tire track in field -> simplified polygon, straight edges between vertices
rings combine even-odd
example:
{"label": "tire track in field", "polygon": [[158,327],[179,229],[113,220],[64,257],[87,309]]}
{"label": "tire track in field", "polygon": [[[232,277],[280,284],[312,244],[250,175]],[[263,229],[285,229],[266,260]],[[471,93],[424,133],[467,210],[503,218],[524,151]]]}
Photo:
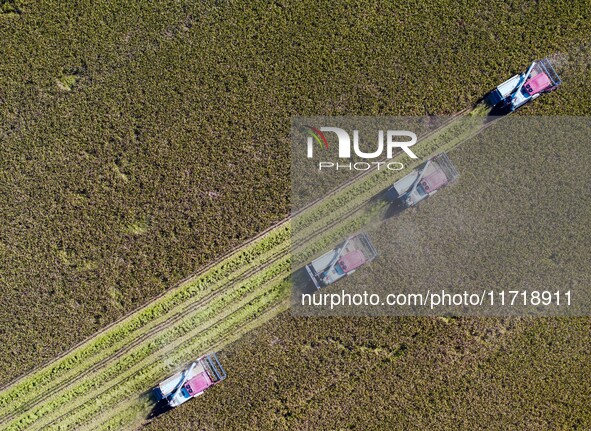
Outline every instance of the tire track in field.
{"label": "tire track in field", "polygon": [[[0,423],[9,421],[18,414],[22,413],[50,396],[52,392],[61,391],[82,378],[87,376],[97,369],[120,356],[124,355],[132,349],[145,341],[155,333],[165,329],[183,319],[187,314],[192,312],[216,298],[221,292],[222,286],[201,297],[198,301],[182,303],[182,306],[174,309],[169,312],[174,314],[153,326],[149,331],[135,337],[132,342],[121,342],[118,344],[125,343],[125,346],[117,349],[113,355],[105,357],[81,372],[76,369],[71,370],[67,373],[71,375],[66,380],[59,382],[55,386],[49,385],[46,390],[28,402],[13,410],[11,414],[5,415],[0,418]],[[251,276],[261,269],[256,267],[247,271],[232,280],[232,284],[238,284]],[[269,260],[266,264],[266,267],[278,261],[281,258],[278,256]],[[222,281],[218,281],[215,285],[224,283]]]}
{"label": "tire track in field", "polygon": [[[271,276],[267,279],[250,287],[244,294],[238,293],[235,299],[222,307],[223,298],[216,298],[221,311],[216,311],[214,318],[208,317],[206,312],[205,320],[196,327],[181,335],[176,337],[170,342],[156,348],[156,350],[132,365],[134,367],[153,356],[155,353],[164,351],[169,353],[177,345],[183,341],[186,337],[198,331],[205,330],[217,324],[230,314],[241,308],[251,300],[257,297],[257,289],[270,283],[274,285],[277,279],[281,279],[288,275],[290,270],[286,269],[279,273]],[[60,394],[53,394],[48,395],[48,403],[56,402],[57,406],[53,404],[52,409],[64,407],[71,410],[74,404],[78,402],[77,397],[72,400],[59,401]],[[84,385],[84,380],[78,380],[77,385],[72,385],[71,391],[75,392],[80,391],[80,387]],[[84,397],[89,397],[97,392],[102,393],[100,388],[92,388],[91,392],[84,392]],[[107,375],[104,382],[110,382],[119,378],[122,374],[112,377]],[[126,353],[120,353],[110,359],[116,361],[122,358]],[[37,420],[42,422],[51,414],[50,412]],[[106,367],[102,367],[95,370],[95,374],[99,374]],[[18,418],[17,421],[13,421],[10,426],[17,424]],[[158,334],[154,333],[155,337],[150,341],[154,341]],[[34,427],[36,422],[34,422],[29,425]],[[43,406],[34,408],[36,409],[43,408]],[[202,308],[205,313],[207,308]],[[169,326],[170,330],[175,327]],[[190,317],[195,317],[196,313]],[[25,415],[22,419],[26,419]]]}
{"label": "tire track in field", "polygon": [[326,231],[330,229],[339,224],[342,220],[344,218],[360,210],[371,198],[368,199],[360,202],[362,203],[356,207],[353,208],[345,213],[341,218],[337,219],[334,221],[329,225],[324,225],[320,230],[319,228],[319,233],[325,232]]}
{"label": "tire track in field", "polygon": [[[39,404],[52,395],[72,385],[74,381],[86,376],[124,355],[132,349],[143,343],[154,334],[171,326],[182,318],[185,311],[194,310],[206,304],[225,292],[225,288],[218,288],[190,305],[172,309],[169,313],[174,313],[172,316],[157,324],[149,331],[137,337],[134,342],[129,344],[126,348],[118,350],[115,354],[102,359],[86,370],[82,374],[78,374],[67,379],[54,386],[51,391],[47,391],[28,402],[9,415],[2,418],[2,422],[12,419],[20,412],[28,410]],[[273,230],[280,227],[289,221],[291,217],[281,221],[250,240],[240,247],[228,253],[221,259],[212,263],[194,275],[184,280],[181,284],[193,281],[224,260],[250,245]],[[295,216],[300,214],[322,201],[328,199],[352,184],[374,171],[375,167],[357,175],[333,191],[328,195],[310,203],[293,215]],[[314,231],[313,235],[318,235],[336,226],[344,219],[358,211],[368,203],[369,199],[362,201],[356,206],[343,214],[329,224],[325,225]],[[261,267],[254,267],[234,279],[232,283],[237,283],[251,276],[263,268],[270,266],[289,253],[289,246],[287,250],[270,259]],[[464,110],[452,117],[436,129],[422,137],[423,139],[447,126],[458,117],[464,114],[468,110]],[[86,340],[60,356],[58,360],[89,340],[105,332],[123,319],[120,319],[102,330],[93,337]],[[34,373],[34,371],[13,382],[9,387]],[[322,218],[317,221],[313,221],[311,225],[320,224]],[[170,290],[158,296],[155,300],[170,292]]]}
{"label": "tire track in field", "polygon": [[[274,230],[286,225],[291,219],[297,216],[323,201],[333,196],[361,178],[367,175],[373,171],[376,167],[373,167],[368,170],[362,172],[336,188],[328,194],[309,203],[291,215],[277,222],[239,246],[232,249],[214,261],[206,265],[191,275],[176,283],[176,287],[192,282],[225,260],[242,251]],[[76,344],[72,347],[54,358],[45,362],[34,369],[0,386],[0,392],[4,392],[42,369],[62,359],[89,341],[106,332],[114,326],[122,322],[132,315],[140,312],[146,308],[152,303],[170,293],[176,288],[172,288],[152,298],[150,302],[144,305],[111,323],[106,326],[92,336]],[[419,137],[423,139],[447,126],[453,121],[473,108],[467,108],[450,117],[439,127],[428,133],[424,136]]]}
{"label": "tire track in field", "polygon": [[[118,397],[109,396],[110,392],[123,389],[126,383],[130,385],[134,377],[149,368],[153,368],[155,364],[163,364],[166,359],[170,359],[170,353],[176,351],[186,355],[187,350],[193,355],[191,346],[195,344],[196,339],[212,337],[223,341],[232,335],[243,334],[242,328],[258,320],[249,316],[234,320],[232,317],[249,310],[249,305],[254,301],[271,296],[271,301],[262,304],[264,310],[272,308],[283,301],[278,294],[276,299],[272,296],[276,289],[276,284],[271,282],[265,290],[261,293],[255,291],[252,295],[241,301],[237,308],[218,319],[214,322],[205,324],[203,329],[187,333],[173,344],[165,346],[144,359],[130,370],[126,370],[124,375],[110,380],[108,388],[101,388],[99,393],[86,395],[84,400],[77,406],[68,406],[68,410],[64,412],[60,411],[58,416],[45,423],[34,425],[32,429],[44,430],[52,426],[62,429],[68,426],[68,421],[74,418],[75,421],[80,419],[68,414],[79,409],[83,410],[86,405],[94,402],[102,396],[106,396],[106,402],[101,404],[99,408],[109,407],[114,404],[119,403]],[[87,415],[89,420],[97,415],[96,406],[90,405],[90,409],[82,419]],[[288,277],[289,273],[282,273],[273,280],[279,284]],[[225,325],[229,326],[221,331],[222,336],[211,329]],[[134,396],[135,388],[132,387],[128,396]]]}
{"label": "tire track in field", "polygon": [[[81,425],[80,431],[92,431],[106,430],[115,423],[119,425],[127,426],[131,425],[142,426],[152,421],[153,419],[146,419],[147,414],[144,414],[141,420],[137,420],[138,414],[147,413],[153,406],[151,405],[146,408],[138,405],[136,396],[130,396],[116,407],[108,412],[105,421],[97,425],[90,422]],[[245,326],[246,333],[269,321],[289,309],[290,304],[289,300],[284,300],[271,307]],[[245,334],[235,334],[219,342],[211,345],[211,350],[218,350],[233,342],[241,338]],[[132,419],[120,425],[119,421],[126,417]],[[131,410],[131,414],[121,414]]]}
{"label": "tire track in field", "polygon": [[[173,316],[159,324],[152,330],[136,339],[136,341],[115,355],[103,359],[94,366],[86,370],[82,375],[78,374],[70,379],[62,383],[50,392],[46,392],[31,402],[21,407],[19,410],[27,410],[47,398],[51,393],[67,387],[74,381],[91,373],[103,365],[116,359],[144,341],[157,331],[164,329],[179,320],[182,316]],[[351,215],[363,207],[369,200],[365,200],[355,207],[343,214],[340,219],[335,220],[329,225],[325,225],[316,231],[316,235],[328,230],[338,224],[341,218],[345,218]],[[327,196],[320,200],[327,199],[361,178],[369,174],[370,171],[366,171],[347,182]],[[193,310],[203,305],[222,293],[221,291],[217,293],[213,292],[187,308]],[[253,274],[261,268],[253,268],[235,281],[239,281]],[[441,129],[453,121],[460,113],[453,117],[431,133]],[[266,266],[271,265],[281,258],[285,253],[274,258],[267,262]],[[9,420],[19,412],[17,410],[15,413],[3,418],[3,420]],[[301,212],[317,203],[316,201],[310,204],[300,211]],[[175,313],[182,313],[183,309],[175,310]],[[255,238],[245,245],[250,244],[259,238]],[[189,280],[195,278],[190,276]]]}
{"label": "tire track in field", "polygon": [[[336,226],[349,216],[360,210],[368,203],[370,199],[362,200],[358,206],[354,207],[350,210],[345,213],[340,217],[332,222],[330,225],[326,225],[318,230],[318,235]],[[465,137],[459,142],[461,143],[475,136],[483,131],[495,123],[499,119],[504,117],[500,117],[492,121],[483,124],[476,130],[471,133]],[[114,412],[115,413],[121,410],[126,411],[123,407],[119,408],[116,408]],[[87,422],[90,426],[94,426],[91,422]],[[116,418],[113,414],[110,418]],[[100,425],[95,429],[100,429]]]}

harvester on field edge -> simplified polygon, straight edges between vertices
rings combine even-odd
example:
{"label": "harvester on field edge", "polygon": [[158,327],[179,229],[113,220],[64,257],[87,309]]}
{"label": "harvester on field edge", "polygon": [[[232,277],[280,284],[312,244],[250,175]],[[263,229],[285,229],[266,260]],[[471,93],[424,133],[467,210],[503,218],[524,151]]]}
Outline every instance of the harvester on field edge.
{"label": "harvester on field edge", "polygon": [[216,354],[212,353],[201,357],[194,362],[186,369],[181,371],[161,382],[156,388],[157,398],[160,400],[166,400],[169,407],[175,407],[187,401],[200,395],[210,387],[220,382],[226,378],[226,373],[219,361]]}
{"label": "harvester on field edge", "polygon": [[504,113],[509,113],[514,111],[543,94],[550,92],[557,88],[562,82],[548,58],[537,61],[534,61],[525,72],[516,75],[499,85],[496,89],[492,91],[485,97],[485,101],[496,111]]}

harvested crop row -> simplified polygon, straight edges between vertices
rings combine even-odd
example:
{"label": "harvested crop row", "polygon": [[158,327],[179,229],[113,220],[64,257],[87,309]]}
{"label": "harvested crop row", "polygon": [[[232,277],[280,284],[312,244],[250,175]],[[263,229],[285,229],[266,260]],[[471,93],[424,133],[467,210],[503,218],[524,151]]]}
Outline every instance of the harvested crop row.
{"label": "harvested crop row", "polygon": [[[145,420],[148,412],[152,407],[151,402],[144,403],[134,395],[119,403],[115,408],[111,409],[103,415],[99,416],[94,420],[80,426],[80,430],[94,430],[113,431],[127,428],[132,425],[136,425]],[[289,309],[289,300],[284,300],[258,315],[256,320],[253,320],[240,329],[242,330],[235,333],[224,340],[211,345],[210,350],[218,350],[239,339],[245,334],[276,317],[281,313]],[[289,284],[285,281],[285,288],[289,288]]]}
{"label": "harvested crop row", "polygon": [[[316,241],[312,244],[305,247],[305,256],[311,256],[324,249],[329,244],[341,238],[345,233],[359,228],[366,222],[369,214],[365,213],[351,220],[340,220],[336,217],[326,220],[309,217],[308,220],[323,227],[329,233],[314,237]],[[382,175],[378,172],[363,178],[360,182],[344,189],[330,200],[327,205],[338,205],[343,202],[347,202],[353,210],[392,181],[392,177]],[[83,387],[76,386],[66,395],[52,397],[40,408],[25,416],[10,422],[19,425],[17,429],[36,420],[38,415],[46,413],[68,403],[78,395],[87,394],[75,404],[83,403],[85,399],[90,399],[93,392],[88,393],[88,388],[96,387],[96,382]],[[238,268],[246,261],[251,265],[261,264],[262,260],[257,257],[257,253],[246,253],[242,255],[238,255],[235,259],[220,265],[217,271],[207,273],[214,284],[220,282],[224,275],[232,274],[233,269]],[[289,227],[283,227],[279,234],[273,235],[267,242],[262,241],[263,246],[259,254],[268,257],[276,254],[281,255],[285,254],[286,235]],[[461,139],[452,139],[458,136],[458,129],[462,131],[459,136],[464,136],[466,131],[462,128],[456,127],[452,134],[448,128],[443,129],[444,143],[441,139],[427,139],[421,143],[421,151],[430,152],[439,145],[461,142]],[[189,294],[181,292],[171,296],[177,300],[175,313],[187,309],[178,298],[195,299],[195,292],[201,291],[193,287],[197,285],[202,288],[207,283],[203,283],[202,277],[198,277],[190,286]],[[113,367],[111,373],[102,374],[103,380],[116,375],[122,367]],[[149,349],[140,349],[137,353],[139,359],[146,357],[151,353]],[[87,420],[101,411],[92,408],[86,414]],[[51,421],[52,416],[47,414],[38,426],[43,426]],[[155,317],[162,317],[161,311],[170,309],[155,305],[155,309],[160,311]],[[317,214],[333,215],[333,211],[321,211]],[[323,205],[313,206],[312,209],[323,208]],[[272,271],[276,264],[272,264],[268,269]],[[356,199],[349,198],[356,193]],[[153,342],[147,346],[155,347]],[[134,358],[131,354],[126,358]],[[134,361],[130,364],[135,364],[140,362]],[[145,339],[146,344],[151,340]],[[170,300],[166,305],[171,304]],[[349,190],[356,186],[354,190]],[[144,325],[151,321],[148,320]],[[54,402],[50,401],[55,398]]]}
{"label": "harvested crop row", "polygon": [[[203,294],[203,288],[209,284],[218,283],[234,270],[245,271],[249,267],[245,264],[260,265],[263,261],[256,261],[257,256],[265,253],[272,254],[277,254],[281,252],[277,247],[281,246],[285,247],[289,232],[288,228],[284,227],[275,234],[273,230],[264,240],[256,244],[250,249],[214,267],[203,276],[197,278],[179,290],[163,297],[163,302],[150,309],[146,310],[129,323],[138,328],[148,328],[147,324],[155,325],[158,319],[151,320],[143,319],[146,315],[153,318],[164,315],[164,311],[168,310],[188,298],[199,297],[198,293]],[[105,357],[109,347],[125,345],[132,341],[134,337],[124,336],[126,327],[120,330],[111,332],[109,337],[101,337],[93,344],[77,352],[69,357],[69,361],[61,361],[48,369],[43,375],[39,375],[33,386],[26,386],[26,379],[19,381],[15,387],[0,396],[0,406],[4,407],[0,412],[6,418],[7,409],[9,400],[17,400],[18,406],[10,405],[10,414],[18,411],[19,406],[26,406],[38,396],[46,393],[57,386],[58,382],[63,385],[63,381],[57,378],[65,372],[69,373],[70,379],[100,360],[98,356],[94,356],[95,360],[85,364],[85,367],[77,367],[73,365],[97,353]],[[359,195],[361,191],[358,186],[351,190],[355,183],[345,188],[326,204],[330,208],[344,201],[348,201],[349,206],[354,206],[360,199],[348,199],[352,195]],[[318,215],[327,214],[332,216],[335,212],[330,210],[322,211],[324,205],[316,205],[310,208],[309,213]],[[317,225],[324,226],[330,221],[310,216],[308,220]],[[51,383],[49,388],[43,386],[44,381]],[[372,188],[370,194],[375,193]],[[167,296],[171,298],[166,301]]]}
{"label": "harvested crop row", "polygon": [[230,318],[219,321],[206,333],[197,337],[190,337],[167,355],[160,357],[145,364],[121,382],[113,385],[67,416],[61,416],[42,426],[35,425],[32,429],[47,430],[54,430],[75,429],[91,420],[107,408],[111,408],[119,404],[121,400],[129,397],[137,402],[137,394],[145,392],[145,383],[159,378],[162,373],[167,371],[168,367],[163,359],[186,362],[194,357],[196,350],[201,351],[211,348],[220,340],[225,340],[232,336],[244,334],[248,329],[244,329],[247,322],[256,322],[257,317],[266,311],[282,303],[289,287],[289,283],[280,283],[265,290],[231,315]]}
{"label": "harvested crop row", "polygon": [[[239,255],[213,268],[207,273],[212,275],[200,277],[173,294],[168,303],[164,302],[151,310],[150,316],[159,315],[159,311],[164,311],[195,294],[209,284],[220,283],[235,267],[240,271],[233,276],[247,270],[245,263],[250,263],[254,266],[262,264],[262,260],[256,261],[258,255],[267,252],[264,257],[268,259],[273,254],[277,254],[282,251],[272,246],[286,245],[284,241],[288,239],[289,229],[284,227],[277,235],[271,234],[265,237],[264,241]],[[330,196],[327,202],[311,207],[299,221],[300,225],[307,222],[313,225],[325,226],[331,221],[339,218],[346,211],[359,206],[359,202],[372,196],[382,187],[398,176],[390,178],[380,178],[379,172],[375,171],[358,183],[353,183],[336,194]],[[20,382],[12,391],[6,392],[0,396],[0,405],[5,408],[0,410],[0,414],[5,414],[9,399],[16,399],[19,405],[23,405],[49,389],[40,385],[44,382],[58,382],[58,378],[62,372],[67,371],[72,376],[84,370],[74,367],[69,367],[69,363],[59,362],[43,376],[38,376],[33,387],[27,387],[22,394],[12,395],[19,387],[23,388],[25,381]],[[73,356],[75,362],[92,356],[93,352],[105,354],[104,345],[112,347],[127,344],[134,338],[121,338],[122,332],[113,332],[109,338],[104,340],[99,339],[96,344],[89,346],[96,349],[84,349]],[[422,148],[431,149],[430,138],[420,143]],[[11,404],[10,409],[11,413],[15,413],[15,406]],[[147,321],[151,324],[156,324],[157,320]],[[331,216],[327,221],[322,216]],[[132,324],[141,319],[141,315]],[[334,208],[340,209],[335,213]]]}
{"label": "harvested crop row", "polygon": [[130,335],[144,326],[165,315],[179,305],[185,304],[187,300],[204,295],[204,290],[231,277],[234,271],[246,271],[249,267],[259,265],[257,258],[268,253],[275,254],[275,247],[283,244],[289,239],[290,233],[289,226],[283,226],[271,232],[262,239],[249,245],[248,249],[240,250],[230,257],[214,266],[202,274],[192,278],[178,288],[162,296],[155,302],[102,332],[90,343],[86,343],[71,351],[55,362],[36,372],[22,378],[6,388],[0,394],[0,411],[3,416],[14,410],[14,402],[32,395],[45,392],[45,384],[50,384],[64,374],[71,370],[78,372],[77,366],[87,359],[104,354],[105,350],[116,343],[126,343]]}
{"label": "harvested crop row", "polygon": [[113,380],[125,377],[120,373],[124,370],[125,374],[143,360],[156,352],[162,351],[167,352],[174,349],[177,344],[187,337],[232,313],[238,307],[242,307],[253,296],[257,294],[257,290],[277,277],[288,272],[289,262],[284,259],[280,264],[269,268],[235,287],[203,308],[162,332],[156,333],[142,344],[119,358],[113,357],[118,360],[99,369],[97,375],[90,375],[64,392],[58,392],[47,398],[41,407],[30,411],[21,418],[16,418],[12,423],[20,422],[23,426],[29,423],[28,418],[33,421],[39,416],[43,416],[42,423],[51,419],[52,415],[64,413],[59,408],[65,406],[70,410],[87,398],[89,398],[105,384],[111,384]]}
{"label": "harvested crop row", "polygon": [[141,342],[147,335],[156,330],[165,328],[188,313],[210,300],[213,294],[221,288],[242,280],[253,272],[252,268],[256,268],[266,264],[275,257],[275,253],[281,253],[288,249],[289,242],[278,243],[277,249],[253,259],[250,265],[245,265],[225,278],[217,280],[199,295],[195,296],[194,300],[184,302],[171,313],[161,316],[145,325],[142,332],[136,331],[132,333],[127,337],[103,349],[101,356],[97,355],[90,357],[78,367],[71,368],[61,378],[50,381],[47,386],[37,386],[12,403],[11,417],[24,410],[33,403],[47,397],[49,393],[64,389],[68,384],[80,379],[99,365],[105,365],[104,362],[112,355],[123,350],[127,351],[133,346]]}

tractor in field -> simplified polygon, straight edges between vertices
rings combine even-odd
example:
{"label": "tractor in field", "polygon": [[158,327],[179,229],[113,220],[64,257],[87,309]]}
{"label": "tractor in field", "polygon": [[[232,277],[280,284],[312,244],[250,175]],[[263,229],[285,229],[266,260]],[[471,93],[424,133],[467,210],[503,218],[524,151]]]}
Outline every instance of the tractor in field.
{"label": "tractor in field", "polygon": [[494,90],[487,95],[485,99],[490,106],[496,111],[506,113],[512,112],[543,94],[550,92],[555,89],[561,84],[561,80],[549,60],[548,58],[538,61],[534,61],[525,72],[514,76],[501,84]]}
{"label": "tractor in field", "polygon": [[457,179],[459,175],[457,171],[445,153],[442,153],[430,159],[408,174],[393,184],[385,193],[385,199],[389,202],[405,208],[412,207],[435,193],[439,190]]}
{"label": "tractor in field", "polygon": [[362,232],[347,239],[332,250],[319,257],[306,266],[306,270],[317,289],[331,284],[340,279],[353,273],[358,268],[371,261],[377,257],[377,253],[369,238],[366,233]]}
{"label": "tractor in field", "polygon": [[160,400],[166,400],[169,407],[175,407],[187,401],[200,395],[208,388],[220,382],[226,378],[226,373],[219,361],[216,354],[212,353],[201,357],[191,364],[187,369],[183,370],[161,382],[156,388],[157,398]]}

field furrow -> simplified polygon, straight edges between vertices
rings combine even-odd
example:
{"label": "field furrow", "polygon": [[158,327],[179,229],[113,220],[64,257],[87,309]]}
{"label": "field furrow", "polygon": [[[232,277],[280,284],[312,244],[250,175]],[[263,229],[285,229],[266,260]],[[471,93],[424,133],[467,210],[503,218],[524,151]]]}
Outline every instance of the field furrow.
{"label": "field furrow", "polygon": [[[420,162],[399,154],[395,159],[406,164],[406,170],[394,174],[374,169],[356,177],[336,189],[322,200],[312,202],[295,215],[198,274],[129,317],[117,323],[40,370],[21,378],[0,392],[0,422],[7,430],[84,429],[114,429],[143,419],[149,402],[139,396],[177,368],[203,352],[222,347],[286,308],[288,301],[290,272],[354,231],[359,230],[376,215],[380,205],[367,206],[371,198]],[[451,149],[486,127],[481,116],[468,117],[459,116],[449,120],[436,130],[422,137],[415,148],[424,156]],[[292,226],[297,226],[297,235],[291,240]],[[293,263],[291,251],[299,259]]]}

